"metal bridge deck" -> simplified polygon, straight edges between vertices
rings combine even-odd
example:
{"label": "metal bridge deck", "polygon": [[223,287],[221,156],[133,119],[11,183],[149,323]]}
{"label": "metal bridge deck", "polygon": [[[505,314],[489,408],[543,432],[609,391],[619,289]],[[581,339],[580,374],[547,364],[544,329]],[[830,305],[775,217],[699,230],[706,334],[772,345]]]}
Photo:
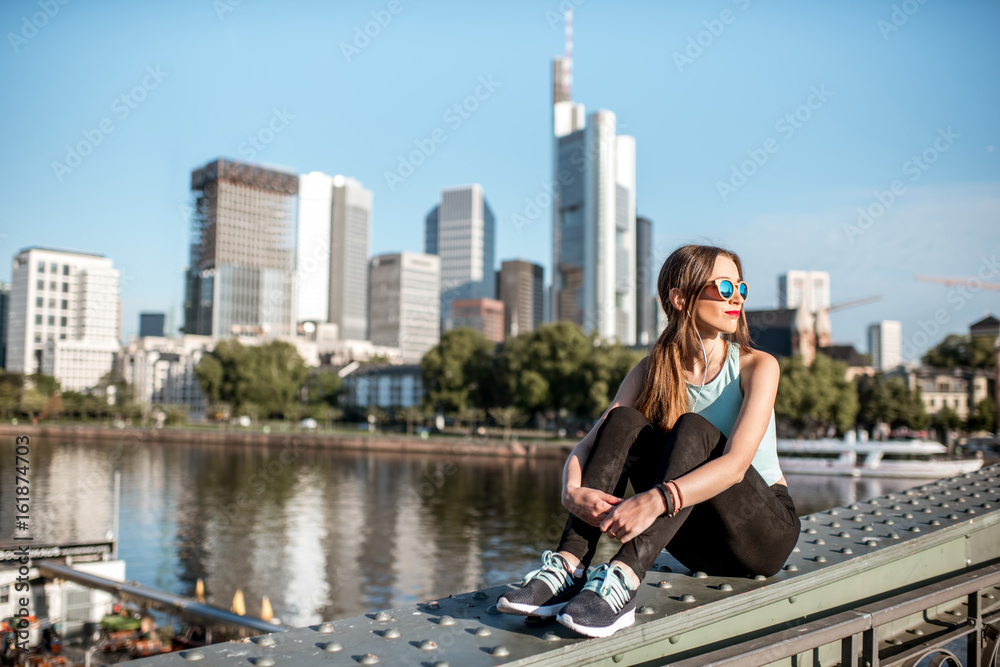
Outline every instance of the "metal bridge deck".
{"label": "metal bridge deck", "polygon": [[[496,612],[495,601],[507,585],[263,636],[135,661],[147,667],[179,667],[194,662],[210,667],[289,665],[300,666],[377,664],[434,666],[662,664],[665,659],[689,659],[710,650],[774,633],[986,566],[1000,559],[1000,464],[972,473],[803,517],[799,542],[783,570],[775,577],[753,579],[709,576],[688,570],[664,552],[647,574],[639,591],[637,623],[607,639],[585,639],[553,621],[539,622]],[[983,596],[984,613],[995,613],[1000,607],[1000,590]]]}

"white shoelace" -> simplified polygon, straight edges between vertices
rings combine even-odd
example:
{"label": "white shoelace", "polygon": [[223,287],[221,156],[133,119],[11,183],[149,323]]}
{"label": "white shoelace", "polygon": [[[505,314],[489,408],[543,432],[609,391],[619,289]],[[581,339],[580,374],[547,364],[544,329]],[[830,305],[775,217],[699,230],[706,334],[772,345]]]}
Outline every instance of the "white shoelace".
{"label": "white shoelace", "polygon": [[562,563],[562,557],[548,549],[542,556],[543,563],[542,567],[525,575],[523,582],[525,584],[534,579],[540,579],[553,590],[554,595],[559,593],[568,586],[570,575]]}
{"label": "white shoelace", "polygon": [[625,582],[627,575],[622,567],[617,564],[609,566],[605,564],[597,568],[582,590],[591,590],[608,603],[617,614],[628,602],[631,597],[631,591]]}

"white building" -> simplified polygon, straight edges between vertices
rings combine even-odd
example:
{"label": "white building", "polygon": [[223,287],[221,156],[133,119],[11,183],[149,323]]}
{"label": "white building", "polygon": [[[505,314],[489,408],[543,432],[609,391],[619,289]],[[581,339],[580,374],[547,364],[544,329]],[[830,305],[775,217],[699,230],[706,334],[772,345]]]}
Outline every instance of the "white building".
{"label": "white building", "polygon": [[793,309],[804,308],[807,312],[816,314],[823,310],[828,311],[831,304],[830,289],[830,276],[828,272],[817,271],[792,270],[778,276],[779,309]]}
{"label": "white building", "polygon": [[14,257],[8,326],[7,371],[30,374],[38,372],[54,375],[65,389],[84,390],[96,385],[103,375],[111,370],[114,355],[118,348],[121,319],[121,305],[119,297],[119,272],[108,258],[99,255],[39,248],[27,248]]}
{"label": "white building", "polygon": [[495,253],[495,217],[479,184],[442,189],[440,202],[427,214],[425,221],[425,253],[440,256],[441,270],[441,298],[442,330],[450,329],[451,303],[456,300],[483,298],[495,298],[496,286]]}
{"label": "white building", "polygon": [[205,399],[199,387],[195,374],[195,368],[203,355],[213,349],[217,341],[208,336],[184,335],[173,337],[143,337],[133,338],[121,350],[117,360],[117,370],[134,391],[133,399],[138,403],[149,405],[187,405],[191,416],[197,417],[205,413]]}
{"label": "white building", "polygon": [[431,348],[440,342],[440,258],[434,255],[402,252],[377,256],[371,260],[370,289],[370,314],[371,342],[376,345],[399,347],[403,360],[416,362]]}
{"label": "white building", "polygon": [[[571,43],[567,37],[567,53],[553,61],[553,85],[554,182],[556,193],[553,209],[553,279],[550,303],[551,319],[576,322],[589,332],[593,331],[603,338],[615,338],[627,345],[636,344],[636,145],[634,137],[617,134],[616,117],[612,111],[598,110],[586,118],[584,106],[571,100]],[[567,35],[571,34],[571,13],[567,13]]]}
{"label": "white building", "polygon": [[310,172],[299,177],[299,200],[297,242],[297,283],[298,287],[297,322],[336,323],[341,339],[364,340],[368,338],[368,292],[370,240],[373,197],[357,180],[340,175],[330,176],[320,172]]}
{"label": "white building", "polygon": [[297,321],[327,322],[329,317],[331,217],[333,192],[333,177],[320,172],[299,175],[299,195],[296,248]]}
{"label": "white building", "polygon": [[897,321],[883,321],[869,326],[868,331],[868,347],[872,362],[872,367],[877,371],[889,371],[902,363],[902,340],[901,323]]}

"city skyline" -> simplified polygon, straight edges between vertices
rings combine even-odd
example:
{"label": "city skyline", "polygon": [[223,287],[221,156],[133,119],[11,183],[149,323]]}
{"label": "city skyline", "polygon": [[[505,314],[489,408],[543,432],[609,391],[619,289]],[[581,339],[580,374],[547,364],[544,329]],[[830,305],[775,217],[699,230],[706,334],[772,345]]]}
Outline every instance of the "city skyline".
{"label": "city skyline", "polygon": [[[464,15],[449,3],[414,8],[403,2],[332,8],[295,3],[191,3],[154,8],[111,2],[64,6],[32,30],[37,3],[15,3],[0,10],[9,49],[0,61],[0,72],[14,100],[1,133],[10,152],[1,168],[12,193],[0,245],[8,259],[25,247],[46,246],[103,254],[122,269],[123,335],[136,332],[139,311],[164,311],[180,325],[192,203],[187,185],[190,171],[216,157],[355,177],[374,192],[371,255],[420,250],[426,205],[451,183],[481,183],[497,216],[497,262],[518,257],[540,264],[551,281],[551,61],[563,46],[562,8],[556,3],[486,5]],[[712,242],[740,252],[754,296],[748,308],[774,307],[777,274],[798,269],[830,272],[833,304],[882,293],[882,302],[832,314],[834,340],[864,350],[867,325],[886,319],[901,321],[904,343],[918,352],[999,308],[996,291],[916,283],[915,273],[1000,282],[1000,196],[995,109],[1000,50],[988,34],[1000,11],[990,3],[937,4],[848,3],[825,7],[737,2],[615,5],[574,2],[574,99],[615,111],[620,131],[636,137],[637,213],[654,220],[653,270],[682,242]],[[432,27],[455,35],[448,48],[425,39]],[[0,281],[10,281],[10,262],[5,262]]]}

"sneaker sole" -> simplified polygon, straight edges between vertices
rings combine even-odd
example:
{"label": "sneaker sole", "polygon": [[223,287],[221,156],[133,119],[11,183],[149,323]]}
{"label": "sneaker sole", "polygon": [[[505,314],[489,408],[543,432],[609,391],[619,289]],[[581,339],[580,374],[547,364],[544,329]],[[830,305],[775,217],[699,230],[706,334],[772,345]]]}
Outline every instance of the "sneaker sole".
{"label": "sneaker sole", "polygon": [[497,610],[504,613],[527,616],[536,616],[544,618],[551,618],[557,616],[569,602],[546,606],[536,606],[510,602],[505,598],[501,597],[497,603]]}
{"label": "sneaker sole", "polygon": [[635,608],[627,612],[610,625],[595,627],[578,624],[574,621],[571,615],[565,614],[559,614],[556,619],[558,622],[580,634],[594,638],[601,638],[610,636],[621,629],[633,625],[635,621]]}

